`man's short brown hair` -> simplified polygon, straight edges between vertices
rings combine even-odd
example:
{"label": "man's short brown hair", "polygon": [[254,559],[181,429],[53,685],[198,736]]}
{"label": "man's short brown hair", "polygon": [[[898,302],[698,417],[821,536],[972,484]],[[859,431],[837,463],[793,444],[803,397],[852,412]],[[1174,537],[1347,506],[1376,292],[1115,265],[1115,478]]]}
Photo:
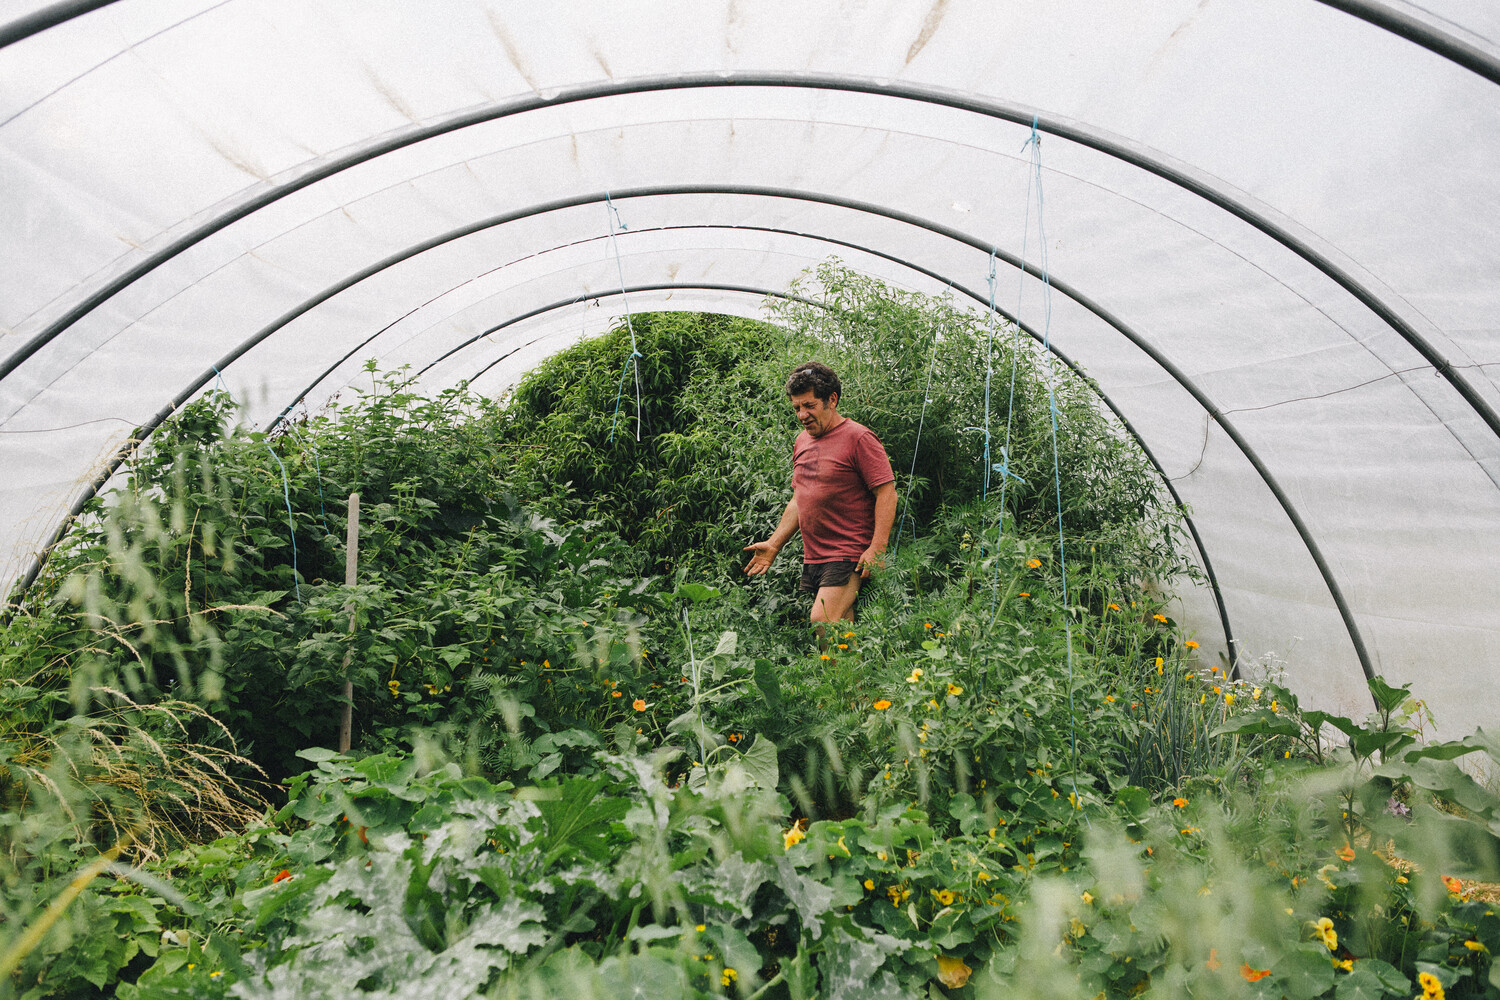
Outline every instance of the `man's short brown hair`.
{"label": "man's short brown hair", "polygon": [[816,361],[809,361],[798,365],[791,373],[787,381],[786,390],[788,396],[794,396],[811,391],[819,399],[826,403],[833,395],[842,395],[840,378],[829,366]]}

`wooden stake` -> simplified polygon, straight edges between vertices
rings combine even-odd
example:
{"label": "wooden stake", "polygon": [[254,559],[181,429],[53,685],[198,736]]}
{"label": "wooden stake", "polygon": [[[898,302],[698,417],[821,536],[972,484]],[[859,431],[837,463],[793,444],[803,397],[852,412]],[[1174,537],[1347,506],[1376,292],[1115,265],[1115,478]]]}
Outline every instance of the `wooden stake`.
{"label": "wooden stake", "polygon": [[[348,504],[348,525],[346,543],[346,585],[353,587],[357,581],[360,498],[359,492],[350,493]],[[352,638],[343,662],[344,688],[344,700],[340,727],[338,751],[346,754],[350,748],[352,736],[352,711],[353,683],[349,673],[352,657]],[[348,604],[349,615],[349,634],[353,635],[356,625],[356,613],[352,600]]]}

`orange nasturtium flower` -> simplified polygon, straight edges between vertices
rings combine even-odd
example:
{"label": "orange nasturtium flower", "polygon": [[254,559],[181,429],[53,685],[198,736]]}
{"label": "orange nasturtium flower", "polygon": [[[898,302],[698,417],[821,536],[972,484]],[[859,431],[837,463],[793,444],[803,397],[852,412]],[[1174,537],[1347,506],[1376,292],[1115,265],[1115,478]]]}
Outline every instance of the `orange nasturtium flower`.
{"label": "orange nasturtium flower", "polygon": [[1336,852],[1339,857],[1346,861],[1354,861],[1356,853],[1352,846],[1346,844]]}
{"label": "orange nasturtium flower", "polygon": [[618,698],[623,696],[623,692],[616,690],[610,693],[612,697]]}
{"label": "orange nasturtium flower", "polygon": [[1442,876],[1442,882],[1451,894],[1459,896],[1462,892],[1462,884],[1460,880],[1451,876]]}
{"label": "orange nasturtium flower", "polygon": [[885,699],[881,699],[874,702],[873,708],[878,711],[883,711],[887,709],[891,706],[891,702]]}
{"label": "orange nasturtium flower", "polygon": [[1217,948],[1211,948],[1209,956],[1205,964],[1210,971],[1216,971],[1222,966],[1217,957]]}
{"label": "orange nasturtium flower", "polygon": [[1259,970],[1253,969],[1247,962],[1242,964],[1240,972],[1241,977],[1249,982],[1256,982],[1270,974],[1271,969]]}
{"label": "orange nasturtium flower", "polygon": [[647,704],[644,699],[637,698],[632,702],[632,707],[635,711],[640,712],[645,711],[647,707]]}
{"label": "orange nasturtium flower", "polygon": [[284,880],[291,878],[292,874],[289,870],[283,869],[272,879],[273,883],[278,883]]}

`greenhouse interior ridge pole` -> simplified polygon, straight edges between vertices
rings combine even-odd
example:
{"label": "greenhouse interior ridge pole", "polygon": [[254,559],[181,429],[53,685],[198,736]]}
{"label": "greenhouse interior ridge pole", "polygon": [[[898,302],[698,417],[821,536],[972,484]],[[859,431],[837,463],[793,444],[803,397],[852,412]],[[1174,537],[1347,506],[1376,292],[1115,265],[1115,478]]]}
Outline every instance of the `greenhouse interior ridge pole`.
{"label": "greenhouse interior ridge pole", "polygon": [[0,26],[0,49],[4,47],[112,3],[117,0],[62,0]]}
{"label": "greenhouse interior ridge pole", "polygon": [[[343,697],[338,742],[338,750],[340,754],[349,752],[352,739],[352,715],[353,683],[350,674],[353,649],[353,637],[356,627],[356,609],[352,597],[348,603],[350,644],[346,649],[342,672],[344,678]],[[360,506],[360,493],[352,492],[348,499],[348,517],[346,541],[346,586],[353,588],[357,582],[357,576]]]}
{"label": "greenhouse interior ridge pole", "polygon": [[1293,252],[1362,303],[1426,360],[1499,438],[1500,413],[1484,399],[1474,385],[1392,306],[1360,279],[1312,244],[1313,237],[1294,234],[1244,194],[1209,174],[1178,162],[1165,154],[1087,124],[1040,116],[1036,109],[985,99],[966,93],[842,75],[732,72],[685,74],[583,85],[546,96],[533,94],[461,112],[439,122],[412,127],[341,156],[317,164],[279,184],[270,187],[194,227],[91,292],[61,316],[0,361],[0,381],[63,331],[130,284],[217,232],[288,195],[381,155],[474,125],[550,107],[622,95],[697,89],[752,87],[822,90],[877,95],[946,107],[1038,129],[1127,163],[1177,186],[1236,217]]}
{"label": "greenhouse interior ridge pole", "polygon": [[1315,0],[1324,5],[1365,21],[1433,52],[1495,83],[1500,84],[1500,58],[1408,13],[1376,0]]}

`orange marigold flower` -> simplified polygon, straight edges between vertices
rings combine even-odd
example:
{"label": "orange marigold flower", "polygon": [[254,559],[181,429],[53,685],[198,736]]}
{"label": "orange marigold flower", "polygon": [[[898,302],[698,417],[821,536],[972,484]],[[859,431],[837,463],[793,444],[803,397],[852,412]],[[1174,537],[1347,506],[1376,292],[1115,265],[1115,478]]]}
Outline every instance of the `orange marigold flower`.
{"label": "orange marigold flower", "polygon": [[647,704],[644,699],[637,698],[632,702],[632,707],[635,711],[640,712],[644,711],[647,708]]}
{"label": "orange marigold flower", "polygon": [[1035,558],[1030,558],[1027,563],[1028,568],[1035,569],[1040,568],[1041,564],[1040,560]]}
{"label": "orange marigold flower", "polygon": [[1153,615],[1153,619],[1161,623],[1167,623],[1167,618],[1163,615],[1158,613]]}
{"label": "orange marigold flower", "polygon": [[885,699],[881,699],[874,702],[873,708],[878,711],[882,711],[887,709],[891,706],[891,702]]}
{"label": "orange marigold flower", "polygon": [[1184,644],[1186,648],[1190,649],[1194,649],[1199,648],[1199,642],[1192,640],[1187,640]]}
{"label": "orange marigold flower", "polygon": [[1028,592],[1020,592],[1018,595],[1019,597],[1028,598],[1032,595]]}
{"label": "orange marigold flower", "polygon": [[1270,974],[1271,969],[1259,970],[1254,969],[1247,963],[1243,963],[1239,974],[1248,982],[1256,982]]}
{"label": "orange marigold flower", "polygon": [[1121,610],[1119,604],[1112,603],[1107,606],[1111,610],[1117,611]]}
{"label": "orange marigold flower", "polygon": [[1354,861],[1356,854],[1355,850],[1350,845],[1346,844],[1336,852],[1339,857],[1346,861]]}
{"label": "orange marigold flower", "polygon": [[1172,803],[1175,807],[1182,808],[1186,807],[1189,804],[1187,799],[1182,797],[1178,797],[1173,799]]}

